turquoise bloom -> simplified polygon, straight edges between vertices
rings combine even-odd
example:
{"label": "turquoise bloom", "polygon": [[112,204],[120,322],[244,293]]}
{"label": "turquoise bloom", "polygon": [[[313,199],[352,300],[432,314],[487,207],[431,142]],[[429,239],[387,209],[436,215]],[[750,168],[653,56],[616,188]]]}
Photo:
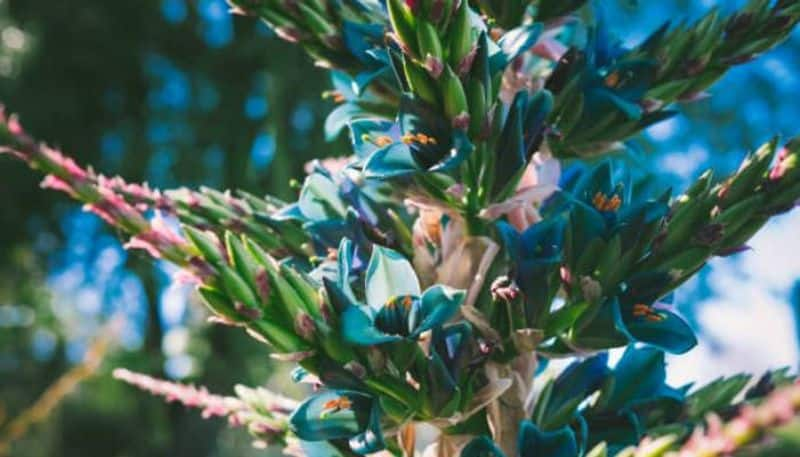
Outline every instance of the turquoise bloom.
{"label": "turquoise bloom", "polygon": [[380,410],[377,402],[370,396],[360,392],[348,390],[327,390],[316,394],[305,400],[292,414],[289,421],[292,430],[301,440],[313,442],[346,439],[351,450],[359,454],[367,454],[383,449],[385,445],[380,425]]}
{"label": "turquoise bloom", "polygon": [[[343,336],[350,343],[360,345],[373,345],[399,341],[404,339],[415,340],[421,333],[439,327],[455,314],[465,297],[465,292],[440,285],[434,285],[423,292],[420,288],[419,281],[410,262],[397,252],[375,244],[365,272],[364,296],[366,304],[357,299],[350,282],[353,258],[347,255],[341,255],[339,259],[339,279],[337,283],[326,281],[325,285],[331,299],[343,310],[341,319]],[[339,251],[343,254],[349,252],[350,240],[344,240]]]}
{"label": "turquoise bloom", "polygon": [[[567,427],[552,431],[543,431],[529,421],[524,421],[521,425],[517,443],[518,450],[517,457],[578,457],[578,448],[574,432]],[[479,437],[468,444],[461,452],[461,457],[507,457],[488,437]]]}

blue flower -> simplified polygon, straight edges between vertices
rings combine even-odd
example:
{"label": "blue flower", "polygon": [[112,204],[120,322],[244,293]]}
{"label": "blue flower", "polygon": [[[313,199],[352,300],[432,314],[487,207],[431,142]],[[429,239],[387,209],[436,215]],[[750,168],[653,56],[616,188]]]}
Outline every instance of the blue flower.
{"label": "blue flower", "polygon": [[672,279],[668,273],[642,273],[626,281],[626,289],[616,302],[616,315],[617,329],[628,337],[630,341],[646,343],[664,351],[675,354],[682,354],[692,349],[698,343],[693,330],[669,305],[662,301],[657,301],[664,289],[672,283]]}
{"label": "blue flower", "polygon": [[[578,457],[578,448],[574,432],[570,428],[566,427],[553,431],[543,431],[529,421],[523,421],[520,428],[517,446],[518,450],[517,457]],[[504,453],[487,437],[479,437],[468,444],[461,452],[461,457],[505,457]]]}
{"label": "blue flower", "polygon": [[384,179],[406,177],[425,172],[438,172],[450,170],[457,167],[467,159],[474,148],[462,130],[453,130],[447,121],[435,110],[425,102],[407,94],[401,98],[398,116],[396,123],[374,120],[362,120],[351,122],[351,131],[355,148],[359,156],[369,153],[363,164],[364,174],[367,178]]}
{"label": "blue flower", "polygon": [[300,404],[290,417],[290,425],[293,432],[302,440],[311,442],[347,439],[350,449],[361,455],[379,451],[385,447],[380,424],[380,409],[377,402],[370,396],[360,392],[348,390],[326,390],[313,395]]}
{"label": "blue flower", "polygon": [[[359,345],[373,345],[399,341],[404,339],[415,340],[421,333],[439,327],[454,315],[463,301],[465,293],[442,285],[435,285],[422,292],[418,280],[411,264],[400,253],[375,244],[365,272],[364,293],[366,304],[357,299],[350,283],[351,277],[352,257],[345,255],[339,257],[339,282],[326,281],[325,285],[331,300],[343,309],[342,318],[342,334],[348,342]],[[340,252],[347,253],[350,245],[349,240],[343,240]]]}

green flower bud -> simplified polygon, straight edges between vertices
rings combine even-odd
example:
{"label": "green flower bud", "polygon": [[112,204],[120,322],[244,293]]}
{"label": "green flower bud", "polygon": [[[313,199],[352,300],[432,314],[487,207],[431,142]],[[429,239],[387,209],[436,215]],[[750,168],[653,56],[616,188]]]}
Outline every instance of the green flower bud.
{"label": "green flower bud", "polygon": [[755,191],[756,187],[760,184],[767,173],[769,167],[775,154],[777,146],[777,138],[762,146],[753,154],[746,158],[738,172],[724,184],[718,196],[725,202],[736,202]]}
{"label": "green flower bud", "polygon": [[219,241],[213,233],[202,231],[187,225],[183,225],[182,228],[187,237],[205,259],[216,266],[222,264],[226,263],[224,259]]}
{"label": "green flower bud", "polygon": [[399,44],[404,47],[404,53],[417,54],[418,47],[416,41],[416,35],[415,30],[416,28],[415,19],[412,12],[405,4],[403,0],[387,0],[386,4],[388,10],[390,22],[395,35],[400,42]]}
{"label": "green flower bud", "polygon": [[441,81],[443,92],[445,116],[452,122],[462,122],[466,116],[467,122],[465,128],[469,126],[469,114],[467,100],[463,85],[458,77],[448,65],[442,76]]}
{"label": "green flower bud", "polygon": [[425,66],[429,73],[434,79],[438,79],[443,70],[443,53],[437,30],[431,23],[423,19],[417,22],[417,38],[419,45],[420,55],[424,62]]}
{"label": "green flower bud", "polygon": [[218,269],[220,273],[223,287],[229,296],[250,308],[259,309],[259,301],[253,290],[239,274],[236,270],[225,265],[220,265]]}
{"label": "green flower bud", "polygon": [[315,10],[306,4],[306,2],[297,2],[296,4],[309,27],[317,36],[323,44],[334,49],[338,47],[336,38],[338,37],[338,30],[336,26],[328,22],[325,17],[321,15]]}
{"label": "green flower bud", "polygon": [[200,286],[198,291],[203,301],[210,310],[216,315],[220,317],[225,321],[232,323],[237,323],[245,321],[239,313],[235,310],[233,302],[231,302],[225,294],[215,289],[204,286]]}
{"label": "green flower bud", "polygon": [[413,63],[407,56],[403,57],[405,75],[410,91],[417,95],[423,100],[433,105],[438,105],[438,96],[432,80],[428,74],[418,66]]}
{"label": "green flower bud", "polygon": [[225,232],[225,244],[229,259],[240,275],[248,284],[253,290],[257,290],[256,279],[258,274],[259,266],[251,254],[247,251],[242,243],[233,232]]}
{"label": "green flower bud", "polygon": [[450,38],[449,47],[450,52],[449,57],[450,66],[454,68],[458,68],[464,58],[468,56],[473,47],[474,41],[472,35],[472,30],[470,22],[470,17],[469,2],[462,0],[451,25],[448,34]]}

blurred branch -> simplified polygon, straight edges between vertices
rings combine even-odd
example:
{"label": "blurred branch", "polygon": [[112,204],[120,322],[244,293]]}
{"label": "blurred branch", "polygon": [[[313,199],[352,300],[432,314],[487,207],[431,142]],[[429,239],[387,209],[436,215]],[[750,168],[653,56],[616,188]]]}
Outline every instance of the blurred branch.
{"label": "blurred branch", "polygon": [[0,434],[0,456],[10,455],[9,451],[11,444],[25,436],[32,426],[44,421],[79,384],[89,378],[97,371],[112,345],[113,337],[117,334],[122,322],[121,318],[113,318],[104,328],[99,335],[87,350],[83,360],[60,377],[48,387],[30,407],[23,411],[4,426]]}

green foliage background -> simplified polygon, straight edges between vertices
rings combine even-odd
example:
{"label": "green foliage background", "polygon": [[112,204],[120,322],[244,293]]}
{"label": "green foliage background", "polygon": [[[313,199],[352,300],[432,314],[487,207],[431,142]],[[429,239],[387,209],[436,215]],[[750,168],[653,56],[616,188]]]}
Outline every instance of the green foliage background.
{"label": "green foliage background", "polygon": [[[324,143],[320,125],[330,104],[319,97],[327,84],[299,49],[284,45],[247,18],[233,18],[233,40],[221,46],[208,46],[203,29],[210,27],[202,8],[218,8],[225,3],[188,2],[184,21],[170,24],[163,15],[164,1],[144,0],[55,2],[47,0],[23,0],[0,2],[0,27],[25,31],[24,47],[14,50],[5,39],[1,54],[0,100],[23,117],[30,131],[59,145],[83,163],[92,163],[112,174],[117,173],[134,182],[148,180],[155,186],[212,184],[220,188],[235,187],[290,198],[289,177],[300,176],[303,163],[323,149],[343,150],[343,145]],[[10,451],[13,456],[151,456],[256,455],[245,432],[228,431],[223,421],[204,421],[193,411],[166,404],[109,378],[110,368],[120,365],[163,376],[162,333],[157,317],[158,275],[141,255],[130,255],[126,266],[142,278],[150,305],[147,331],[141,351],[117,351],[106,360],[99,374],[83,385]],[[35,318],[30,325],[0,328],[0,408],[7,419],[27,406],[71,364],[63,354],[70,331],[52,314],[58,298],[49,296],[43,284],[49,255],[59,248],[65,235],[56,230],[64,214],[75,209],[74,204],[38,188],[37,177],[19,164],[3,158],[0,173],[0,305],[20,304],[32,307]],[[266,354],[237,330],[205,327],[197,331],[190,350],[203,371],[198,374],[213,391],[230,392],[234,381],[258,385],[274,369]],[[188,105],[180,110],[147,103],[162,83],[147,71],[146,63],[156,55],[187,75]],[[55,358],[41,363],[29,355],[34,331],[43,327],[60,336]],[[254,138],[263,131],[271,134],[277,151],[267,173],[255,170],[250,151]],[[245,115],[244,105],[256,81],[260,83],[269,108],[265,119],[252,120]],[[105,133],[114,130],[125,140],[122,155],[111,158],[100,153]],[[147,134],[155,121],[176,129],[167,141],[154,144]],[[311,122],[302,136],[293,130],[293,114],[301,104]],[[214,167],[203,166],[200,155],[213,146],[225,153]],[[201,103],[203,90],[216,92],[216,104],[210,109]],[[171,159],[165,171],[158,161],[166,149]]]}

